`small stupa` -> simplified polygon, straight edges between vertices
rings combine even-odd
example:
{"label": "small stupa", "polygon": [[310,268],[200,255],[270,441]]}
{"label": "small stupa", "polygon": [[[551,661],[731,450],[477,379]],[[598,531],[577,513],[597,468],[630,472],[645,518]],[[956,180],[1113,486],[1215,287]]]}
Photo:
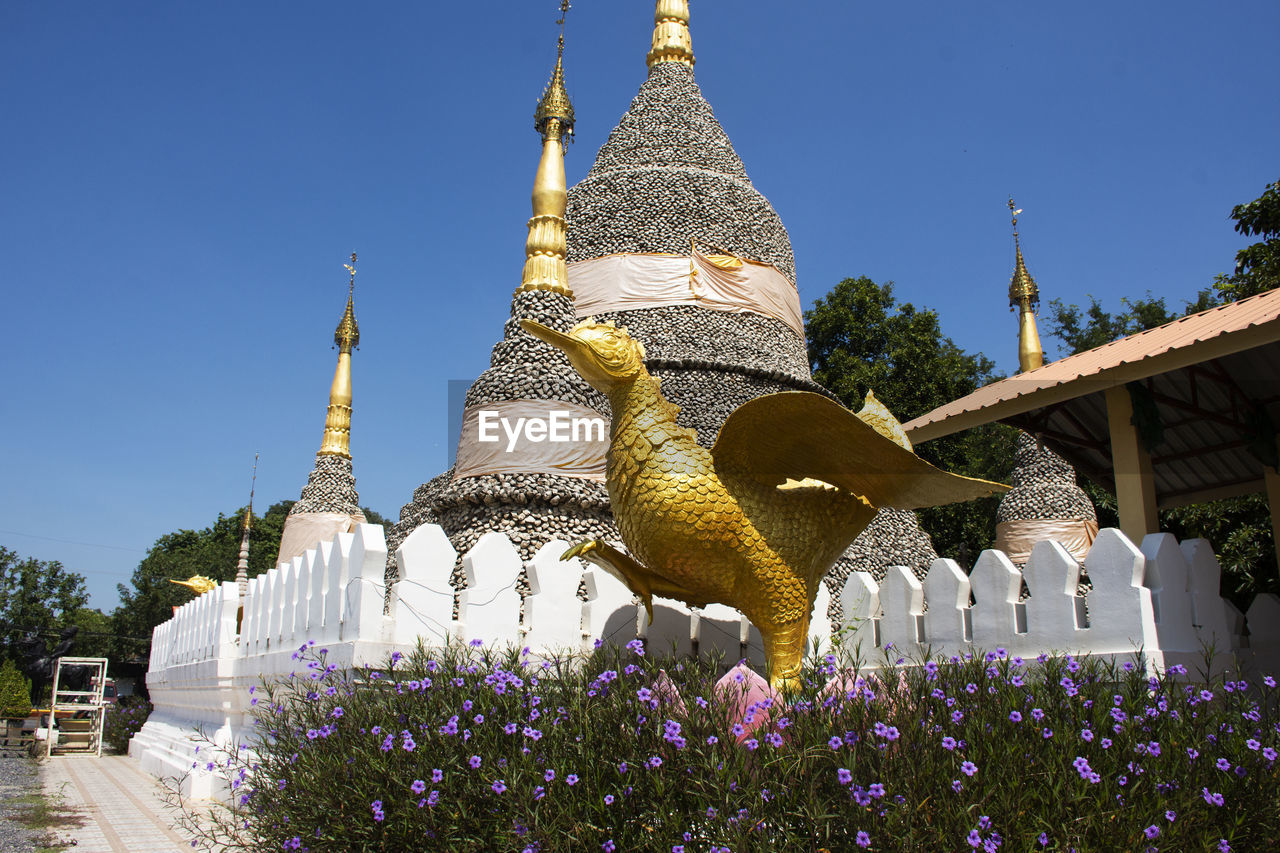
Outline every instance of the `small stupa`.
{"label": "small stupa", "polygon": [[356,254],[352,253],[350,264],[345,265],[350,274],[348,298],[344,312],[335,331],[334,340],[339,353],[331,388],[321,447],[316,456],[315,465],[298,501],[292,507],[284,524],[277,564],[288,562],[320,542],[332,539],[337,533],[348,532],[367,520],[359,507],[350,451],[350,435],[352,411],[352,353],[359,343],[359,331],[353,305]]}
{"label": "small stupa", "polygon": [[[1064,459],[1047,448],[1033,435],[1024,432],[1019,435],[1011,481],[1012,489],[1003,496],[998,508],[995,548],[1005,552],[1016,565],[1025,565],[1034,543],[1043,540],[1057,540],[1081,563],[1098,532],[1096,508],[1078,484],[1074,468]],[[1015,245],[1015,266],[1009,289],[1010,307],[1019,313],[1019,373],[1039,369],[1044,364],[1035,311],[1039,301],[1038,287],[1026,269],[1016,224],[1020,213],[1011,197],[1008,204],[1011,212]]]}

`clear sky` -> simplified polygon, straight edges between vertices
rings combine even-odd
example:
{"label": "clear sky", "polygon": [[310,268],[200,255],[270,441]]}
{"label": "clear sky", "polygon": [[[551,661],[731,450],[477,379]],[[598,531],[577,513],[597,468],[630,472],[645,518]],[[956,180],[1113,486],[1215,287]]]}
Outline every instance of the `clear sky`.
{"label": "clear sky", "polygon": [[[85,574],[96,606],[109,610],[146,548],[167,531],[202,527],[246,502],[254,452],[261,452],[256,505],[297,497],[318,450],[336,353],[329,347],[347,294],[343,261],[358,251],[353,457],[362,502],[393,519],[418,485],[447,467],[447,385],[483,371],[519,281],[531,184],[540,149],[531,114],[555,60],[555,0],[450,3],[388,2],[52,3],[14,0],[0,5],[0,209],[7,349],[0,435],[0,544]],[[1096,294],[1108,307],[1149,290],[1178,307],[1230,266],[1246,240],[1233,233],[1228,211],[1280,177],[1280,5],[1272,0],[1087,3],[693,1],[692,23],[697,79],[756,183],[790,229],[805,308],[846,276],[895,281],[898,299],[938,310],[944,331],[966,350],[986,352],[1004,371],[1016,370],[1016,322],[1006,306],[1013,255],[1006,198],[1015,195],[1027,264],[1045,296],[1079,304]],[[567,22],[566,75],[579,119],[566,170],[578,181],[644,79],[653,0],[577,0]]]}

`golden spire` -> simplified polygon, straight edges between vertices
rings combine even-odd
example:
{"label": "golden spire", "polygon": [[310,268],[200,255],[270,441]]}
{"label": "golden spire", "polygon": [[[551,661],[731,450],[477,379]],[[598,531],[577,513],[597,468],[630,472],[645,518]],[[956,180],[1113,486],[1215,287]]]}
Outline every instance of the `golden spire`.
{"label": "golden spire", "polygon": [[335,344],[339,349],[338,361],[331,387],[329,403],[321,449],[318,455],[331,455],[350,459],[349,441],[352,406],[351,357],[353,349],[359,345],[359,329],[354,315],[353,298],[356,252],[351,254],[351,263],[343,266],[350,272],[349,293],[345,311],[335,331]]}
{"label": "golden spire", "polygon": [[563,62],[563,28],[569,0],[560,0],[561,16],[557,23],[561,26],[555,69],[535,111],[535,128],[543,138],[543,150],[536,174],[532,197],[532,217],[528,222],[526,255],[521,284],[516,292],[546,290],[572,296],[568,283],[566,263],[567,247],[567,225],[565,220],[567,191],[564,163],[564,139],[572,136],[575,113],[564,85]]}
{"label": "golden spire", "polygon": [[1010,309],[1019,309],[1019,355],[1020,373],[1035,369],[1043,365],[1043,354],[1035,317],[1035,312],[1039,303],[1038,287],[1026,269],[1021,251],[1017,227],[1017,217],[1023,210],[1017,209],[1012,198],[1007,202],[1011,213],[1016,256],[1014,273],[1009,288]]}
{"label": "golden spire", "polygon": [[255,453],[255,460],[251,484],[251,493],[243,524],[242,539],[235,579],[238,587],[239,595],[242,600],[247,593],[248,585],[248,562],[253,500],[256,487],[256,471],[259,455]]}
{"label": "golden spire", "polygon": [[695,61],[691,45],[691,35],[689,27],[689,7],[688,0],[657,0],[655,11],[655,25],[652,40],[652,46],[646,57],[647,67],[652,68],[661,62],[676,62],[692,67]]}

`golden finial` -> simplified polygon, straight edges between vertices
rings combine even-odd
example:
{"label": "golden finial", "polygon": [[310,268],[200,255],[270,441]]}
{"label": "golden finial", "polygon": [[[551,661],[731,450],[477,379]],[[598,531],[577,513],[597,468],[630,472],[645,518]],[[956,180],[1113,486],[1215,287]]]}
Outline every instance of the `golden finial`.
{"label": "golden finial", "polygon": [[350,275],[348,300],[343,316],[335,331],[335,343],[339,349],[339,356],[331,389],[323,439],[319,455],[333,455],[350,459],[349,442],[352,407],[351,360],[352,351],[359,345],[359,330],[354,313],[353,299],[356,253],[352,252],[350,264],[344,264]]}
{"label": "golden finial", "polygon": [[351,255],[351,263],[343,266],[350,274],[348,299],[345,311],[335,331],[335,344],[344,352],[350,353],[359,343],[359,331],[358,324],[355,318],[353,306],[353,297],[355,270],[357,256],[354,251]]}
{"label": "golden finial", "polygon": [[1019,311],[1019,353],[1020,373],[1043,366],[1043,354],[1035,318],[1035,313],[1039,303],[1038,287],[1026,269],[1020,246],[1017,224],[1018,217],[1023,209],[1017,208],[1011,196],[1008,203],[1011,214],[1013,234],[1015,241],[1015,268],[1009,288],[1010,309]]}
{"label": "golden finial", "polygon": [[657,0],[655,10],[655,25],[652,40],[652,46],[646,57],[647,66],[652,69],[656,65],[663,62],[676,62],[692,67],[695,61],[691,46],[690,19],[688,0]]}
{"label": "golden finial", "polygon": [[574,110],[565,86],[563,69],[564,29],[566,14],[570,7],[568,0],[561,0],[560,5],[561,17],[556,21],[560,28],[556,64],[552,76],[539,100],[535,114],[535,128],[542,136],[544,140],[551,138],[562,139],[566,136],[572,138],[574,122]]}
{"label": "golden finial", "polygon": [[555,70],[535,112],[535,127],[543,137],[543,150],[535,177],[532,199],[532,217],[529,221],[526,245],[526,259],[518,292],[546,290],[571,296],[567,275],[567,225],[565,220],[567,191],[564,163],[564,137],[571,138],[574,119],[573,109],[564,87],[563,58],[565,14],[570,7],[568,0],[560,0],[561,16],[557,23],[561,26]]}

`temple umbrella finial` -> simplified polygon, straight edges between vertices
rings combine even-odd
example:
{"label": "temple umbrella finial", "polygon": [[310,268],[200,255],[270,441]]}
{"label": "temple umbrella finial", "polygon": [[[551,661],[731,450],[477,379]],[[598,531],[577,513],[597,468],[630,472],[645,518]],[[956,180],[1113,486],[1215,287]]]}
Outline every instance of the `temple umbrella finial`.
{"label": "temple umbrella finial", "polygon": [[518,292],[545,290],[572,296],[569,286],[566,263],[567,247],[567,226],[565,218],[567,198],[567,186],[564,164],[564,139],[573,137],[574,111],[564,84],[563,62],[564,40],[563,30],[565,15],[569,7],[567,0],[560,0],[560,33],[555,68],[535,111],[535,128],[543,139],[543,150],[536,174],[532,197],[532,217],[529,221],[526,245],[526,259]]}
{"label": "temple umbrella finial", "polygon": [[1020,373],[1035,369],[1043,365],[1043,353],[1036,323],[1035,313],[1039,303],[1039,291],[1035,282],[1027,271],[1021,251],[1016,219],[1022,212],[1010,197],[1008,204],[1011,214],[1013,233],[1015,244],[1015,268],[1009,288],[1010,307],[1019,311],[1019,355]]}
{"label": "temple umbrella finial", "polygon": [[323,437],[319,455],[331,455],[351,459],[349,443],[352,407],[351,357],[360,340],[358,324],[354,315],[353,299],[356,253],[351,254],[351,263],[344,265],[350,275],[348,298],[344,313],[335,331],[334,340],[340,351],[331,390]]}
{"label": "temple umbrella finial", "polygon": [[651,69],[657,64],[665,62],[676,62],[691,67],[696,63],[691,44],[691,34],[689,26],[690,13],[688,0],[657,0],[655,10],[655,23],[651,48],[646,57],[647,66]]}

